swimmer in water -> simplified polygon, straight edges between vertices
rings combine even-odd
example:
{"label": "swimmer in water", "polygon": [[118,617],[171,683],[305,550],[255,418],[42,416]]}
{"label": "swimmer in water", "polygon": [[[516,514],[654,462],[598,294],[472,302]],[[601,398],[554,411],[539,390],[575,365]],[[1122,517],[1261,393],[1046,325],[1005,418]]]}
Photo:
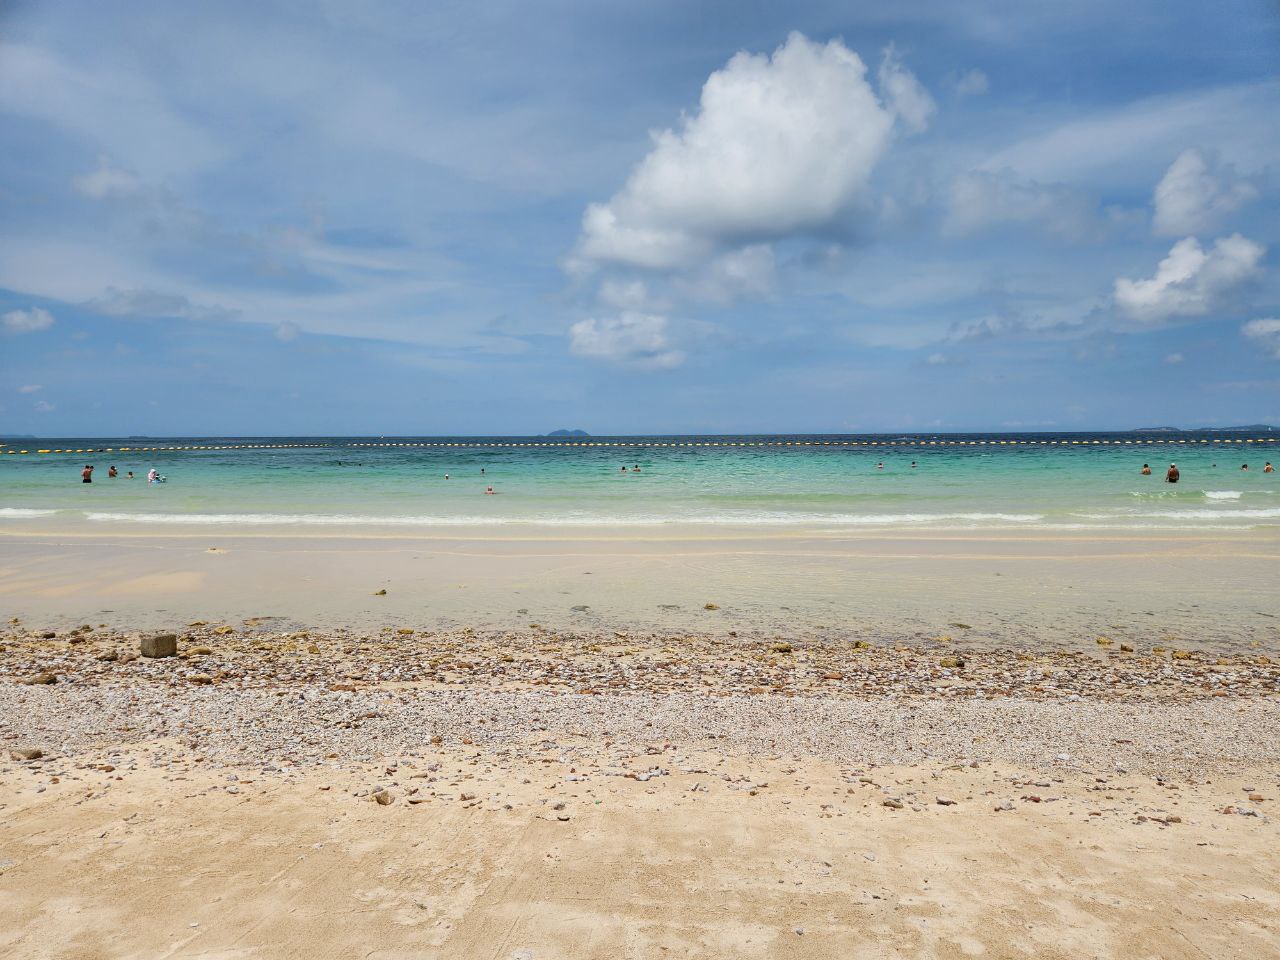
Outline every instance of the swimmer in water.
{"label": "swimmer in water", "polygon": [[92,473],[94,469],[92,465],[86,465],[82,471],[82,483],[92,483]]}
{"label": "swimmer in water", "polygon": [[641,472],[641,468],[638,464],[633,466],[632,471],[633,473],[637,473]]}
{"label": "swimmer in water", "polygon": [[1152,471],[1148,463],[1144,463],[1140,472],[1142,475],[1147,476],[1152,474]]}
{"label": "swimmer in water", "polygon": [[114,478],[118,477],[118,472],[116,466],[110,465],[108,474],[109,478]]}
{"label": "swimmer in water", "polygon": [[1264,464],[1263,473],[1270,473],[1274,472],[1274,468],[1270,461],[1268,461]]}
{"label": "swimmer in water", "polygon": [[882,461],[877,464],[877,469],[882,470],[884,469],[884,465],[883,461]]}
{"label": "swimmer in water", "polygon": [[1179,482],[1180,477],[1180,473],[1175,463],[1171,463],[1166,474],[1166,482],[1175,484]]}
{"label": "swimmer in water", "polygon": [[491,485],[486,488],[485,493],[487,495],[494,495],[497,493]]}
{"label": "swimmer in water", "polygon": [[909,466],[913,469],[917,468],[917,463],[914,459]]}
{"label": "swimmer in water", "polygon": [[147,483],[157,483],[159,480],[159,475],[157,470],[153,466],[149,471],[147,475]]}
{"label": "swimmer in water", "polygon": [[445,475],[444,473],[444,479],[448,480],[449,478],[450,480],[450,476],[447,472]]}
{"label": "swimmer in water", "polygon": [[130,470],[130,471],[127,472],[126,477],[128,479],[135,479],[134,472]]}
{"label": "swimmer in water", "polygon": [[1243,471],[1247,471],[1248,469],[1248,465],[1249,464],[1246,463],[1242,464],[1240,469]]}

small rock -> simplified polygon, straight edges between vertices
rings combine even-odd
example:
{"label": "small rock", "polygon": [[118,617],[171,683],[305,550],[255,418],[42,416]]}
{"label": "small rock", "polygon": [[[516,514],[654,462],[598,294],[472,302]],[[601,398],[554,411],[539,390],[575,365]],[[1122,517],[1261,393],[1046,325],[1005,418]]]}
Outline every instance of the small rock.
{"label": "small rock", "polygon": [[57,674],[47,671],[38,674],[23,682],[29,685],[52,685],[58,682]]}
{"label": "small rock", "polygon": [[770,647],[770,651],[776,653],[790,653],[794,651],[791,643],[785,641],[772,644]]}
{"label": "small rock", "polygon": [[1014,808],[1013,802],[1007,800],[995,805],[994,810],[998,812],[1012,811]]}
{"label": "small rock", "polygon": [[161,658],[177,656],[177,638],[174,633],[156,635],[142,638],[140,645],[140,652],[143,657],[154,658]]}
{"label": "small rock", "polygon": [[704,605],[704,610],[716,610],[720,609],[719,605],[709,602]]}
{"label": "small rock", "polygon": [[882,805],[894,809],[903,809],[903,805],[902,801],[895,798],[890,798],[883,801]]}
{"label": "small rock", "polygon": [[26,761],[40,759],[44,754],[42,748],[30,747],[16,748],[10,750],[10,755],[12,759],[20,761]]}
{"label": "small rock", "polygon": [[372,594],[375,596],[386,596],[387,594],[386,589],[379,589]]}
{"label": "small rock", "polygon": [[936,796],[936,804],[943,806],[949,806],[956,805],[957,801],[948,797],[940,796]]}
{"label": "small rock", "polygon": [[390,791],[383,789],[375,790],[371,795],[373,800],[379,805],[389,805],[393,802],[394,798]]}

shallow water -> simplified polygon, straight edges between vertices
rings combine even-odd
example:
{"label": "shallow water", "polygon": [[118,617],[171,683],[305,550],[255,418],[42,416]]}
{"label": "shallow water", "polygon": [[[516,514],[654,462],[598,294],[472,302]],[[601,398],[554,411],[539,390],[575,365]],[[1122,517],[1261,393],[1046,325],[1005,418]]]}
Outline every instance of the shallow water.
{"label": "shallow water", "polygon": [[[1209,441],[1138,434],[1046,435],[974,435],[901,437],[805,437],[597,438],[569,441],[523,438],[399,438],[382,440],[327,438],[24,441],[20,446],[33,452],[0,457],[0,529],[119,530],[150,532],[188,528],[253,531],[322,529],[327,535],[497,526],[532,532],[589,527],[628,535],[628,528],[802,530],[1230,530],[1280,527],[1280,474],[1263,474],[1264,459],[1280,459],[1275,439],[1238,444],[1246,435]],[[144,443],[152,447],[253,445],[255,449],[136,449]],[[1176,486],[1162,482],[1169,460],[1178,461],[1183,480]],[[112,452],[37,454],[36,449],[87,448]],[[81,484],[80,468],[95,463],[95,483]],[[151,486],[143,478],[152,466],[169,478]],[[1139,475],[1143,462],[1152,464],[1153,476]],[[122,477],[106,477],[112,463]]]}

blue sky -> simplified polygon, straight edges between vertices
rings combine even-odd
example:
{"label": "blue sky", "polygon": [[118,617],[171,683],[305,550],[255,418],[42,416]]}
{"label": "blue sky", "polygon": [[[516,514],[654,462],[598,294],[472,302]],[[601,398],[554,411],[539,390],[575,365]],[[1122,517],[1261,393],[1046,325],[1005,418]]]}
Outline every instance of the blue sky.
{"label": "blue sky", "polygon": [[41,435],[539,433],[570,426],[598,433],[1122,428],[1280,421],[1280,16],[1274,3],[900,3],[593,3],[8,3],[0,7],[0,431]]}

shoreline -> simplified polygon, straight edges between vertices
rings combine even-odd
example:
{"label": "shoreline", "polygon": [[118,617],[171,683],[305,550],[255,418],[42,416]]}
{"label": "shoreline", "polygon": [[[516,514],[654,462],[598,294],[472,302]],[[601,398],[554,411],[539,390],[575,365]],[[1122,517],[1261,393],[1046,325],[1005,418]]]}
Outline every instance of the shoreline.
{"label": "shoreline", "polygon": [[787,637],[820,631],[873,642],[915,642],[947,631],[954,621],[971,625],[965,640],[977,647],[1088,648],[1100,634],[1141,644],[1168,634],[1187,647],[1231,653],[1259,649],[1280,655],[1280,596],[1273,588],[1280,557],[1280,539],[1269,536],[1098,538],[957,536],[692,538],[514,539],[221,536],[205,532],[196,536],[7,536],[0,568],[0,614],[61,631],[87,622],[120,628],[175,629],[211,614],[232,621],[275,615],[299,629],[341,627],[370,631],[386,626],[523,630],[531,621],[562,629],[681,630],[697,634],[768,630]]}

